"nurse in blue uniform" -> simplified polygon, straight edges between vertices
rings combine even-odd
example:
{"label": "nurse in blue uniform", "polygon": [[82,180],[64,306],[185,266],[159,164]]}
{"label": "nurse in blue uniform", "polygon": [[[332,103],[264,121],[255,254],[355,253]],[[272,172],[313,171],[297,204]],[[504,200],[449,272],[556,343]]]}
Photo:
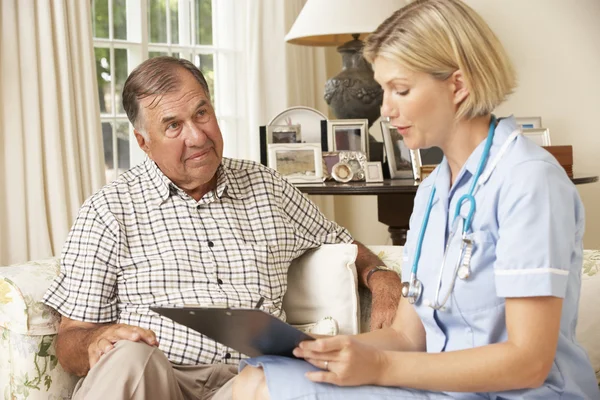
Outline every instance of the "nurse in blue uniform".
{"label": "nurse in blue uniform", "polygon": [[339,336],[301,343],[294,353],[303,360],[266,356],[245,360],[234,386],[234,399],[579,399],[600,399],[599,389],[589,359],[575,338],[581,280],[584,210],[576,190],[563,169],[550,154],[522,135],[513,117],[497,118],[491,113],[517,85],[514,70],[500,42],[480,16],[459,0],[429,0],[413,2],[390,16],[367,41],[364,54],[374,67],[375,77],[384,89],[382,112],[399,131],[409,149],[440,147],[445,156],[442,162],[418,188],[402,265],[403,295],[392,327],[354,336]]}

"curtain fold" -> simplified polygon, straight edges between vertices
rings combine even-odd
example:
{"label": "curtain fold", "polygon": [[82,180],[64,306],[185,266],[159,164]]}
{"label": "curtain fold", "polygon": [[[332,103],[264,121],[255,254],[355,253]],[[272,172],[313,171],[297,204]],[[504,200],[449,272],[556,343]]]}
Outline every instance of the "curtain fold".
{"label": "curtain fold", "polygon": [[73,0],[3,0],[1,4],[0,69],[0,145],[0,179],[3,189],[0,193],[0,265],[58,255],[79,208],[85,199],[104,184],[103,155],[94,63],[89,2]]}
{"label": "curtain fold", "polygon": [[[238,129],[238,136],[234,144],[226,143],[234,157],[260,160],[259,137],[259,126],[265,125],[280,112],[291,106],[306,106],[314,108],[327,115],[328,107],[323,98],[326,75],[325,48],[290,45],[285,42],[285,37],[307,0],[246,0],[245,25],[240,31],[244,33],[242,63],[244,69],[240,75],[240,83],[244,121]],[[333,200],[331,196],[310,196],[328,218],[333,219],[334,215]]]}

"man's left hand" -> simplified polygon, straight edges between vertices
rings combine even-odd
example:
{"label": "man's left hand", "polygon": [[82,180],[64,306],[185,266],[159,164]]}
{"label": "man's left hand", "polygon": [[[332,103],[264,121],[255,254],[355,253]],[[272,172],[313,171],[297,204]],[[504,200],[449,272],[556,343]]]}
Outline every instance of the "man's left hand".
{"label": "man's left hand", "polygon": [[370,330],[375,330],[390,326],[394,319],[401,295],[401,280],[395,272],[379,271],[372,275],[369,283],[372,293],[372,300],[370,326]]}

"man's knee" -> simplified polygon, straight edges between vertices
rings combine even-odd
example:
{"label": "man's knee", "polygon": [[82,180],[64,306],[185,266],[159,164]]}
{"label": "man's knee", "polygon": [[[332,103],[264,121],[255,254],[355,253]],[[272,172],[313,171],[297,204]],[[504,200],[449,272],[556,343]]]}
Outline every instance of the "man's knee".
{"label": "man's knee", "polygon": [[154,346],[151,346],[143,342],[136,342],[125,340],[121,340],[116,343],[113,349],[107,353],[102,357],[106,357],[105,364],[118,364],[120,370],[130,367],[139,368],[140,366],[152,364],[164,365],[166,366],[170,364],[164,353]]}

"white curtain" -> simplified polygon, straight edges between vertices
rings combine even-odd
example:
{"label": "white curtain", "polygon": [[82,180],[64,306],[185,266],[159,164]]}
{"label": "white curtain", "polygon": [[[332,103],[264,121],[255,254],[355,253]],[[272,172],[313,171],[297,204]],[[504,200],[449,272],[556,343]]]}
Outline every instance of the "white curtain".
{"label": "white curtain", "polygon": [[85,199],[105,183],[98,100],[91,29],[90,2],[78,0],[1,0],[0,12],[0,265],[58,255],[78,210]]}
{"label": "white curtain", "polygon": [[[284,38],[307,0],[246,0],[245,19],[240,30],[243,35],[241,48],[243,53],[239,78],[239,98],[243,99],[241,105],[242,117],[235,143],[225,143],[233,157],[246,158],[258,161],[260,156],[259,141],[259,126],[265,125],[277,114],[289,107],[302,105],[314,108],[327,115],[328,109],[323,97],[326,74],[325,49],[287,44]],[[311,197],[329,218],[333,218],[333,202],[330,197],[320,196]]]}

